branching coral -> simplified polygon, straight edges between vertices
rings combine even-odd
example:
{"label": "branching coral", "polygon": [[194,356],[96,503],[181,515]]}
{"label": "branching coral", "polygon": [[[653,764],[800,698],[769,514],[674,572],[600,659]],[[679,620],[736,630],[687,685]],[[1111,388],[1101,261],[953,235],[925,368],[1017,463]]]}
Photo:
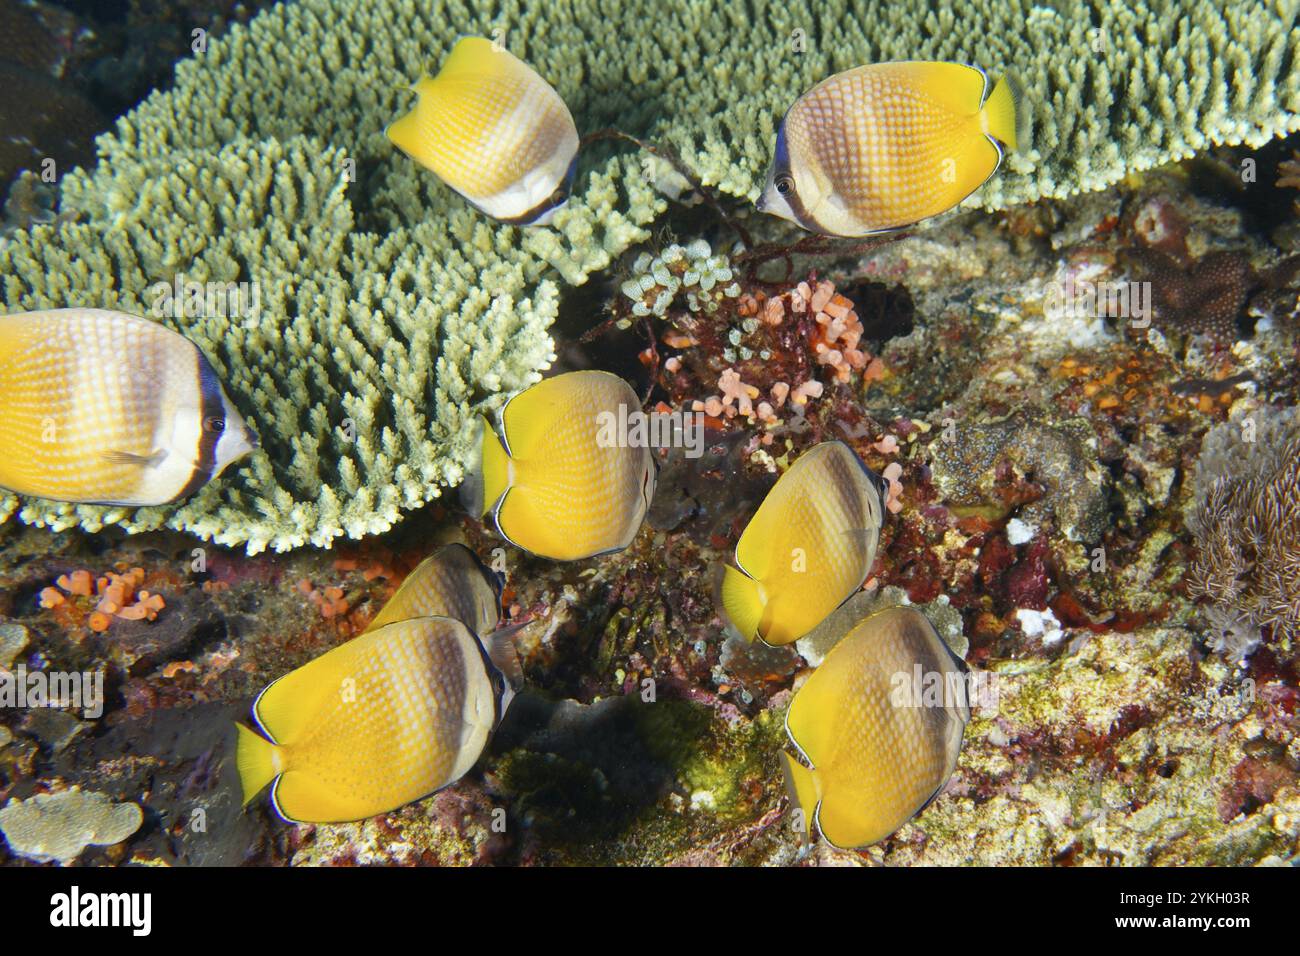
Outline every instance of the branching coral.
{"label": "branching coral", "polygon": [[[0,244],[5,299],[12,309],[94,304],[149,315],[155,284],[182,273],[189,282],[258,282],[260,306],[254,314],[165,317],[210,356],[236,402],[261,433],[266,450],[178,507],[131,510],[30,501],[21,503],[23,520],[61,528],[77,523],[91,530],[116,521],[135,531],[170,525],[228,544],[248,542],[249,551],[328,543],[341,534],[355,537],[388,529],[403,510],[420,505],[459,480],[469,450],[466,423],[493,396],[527,386],[554,357],[547,330],[558,309],[558,290],[541,259],[518,250],[504,232],[465,209],[451,211],[444,221],[413,206],[407,225],[381,234],[356,231],[356,213],[342,172],[350,158],[344,150],[299,137],[284,142],[239,143],[211,152],[106,162],[94,175],[73,174],[64,185],[64,207],[80,211],[84,222],[35,227]],[[641,235],[635,230],[614,238],[624,219],[615,213],[603,235],[616,247]],[[607,255],[597,243],[585,269],[607,263]],[[0,513],[8,515],[21,505],[12,495],[3,497]],[[580,268],[568,258],[556,262],[571,274]],[[619,191],[603,178],[590,189]]]}
{"label": "branching coral", "polygon": [[526,386],[552,358],[547,329],[557,312],[560,281],[577,285],[636,242],[666,205],[638,158],[599,147],[585,156],[575,195],[552,229],[521,231],[487,222],[386,142],[382,128],[409,105],[408,85],[461,34],[495,35],[555,84],[585,132],[614,125],[673,147],[705,182],[735,197],[756,197],[783,109],[815,80],[857,63],[894,58],[957,59],[1031,78],[1036,147],[1017,157],[970,201],[987,207],[1103,187],[1128,172],[1185,156],[1211,143],[1256,143],[1300,125],[1300,77],[1293,68],[1299,35],[1282,0],[1255,0],[1222,9],[1210,2],[987,4],[963,0],[936,12],[923,0],[851,10],[846,1],[818,4],[659,2],[467,5],[403,0],[298,0],[277,5],[178,67],[174,87],[149,99],[99,142],[99,165],[65,178],[59,217],[0,237],[1,299],[8,310],[81,305],[148,312],[148,289],[181,273],[193,281],[258,282],[263,306],[258,315],[169,317],[211,357],[239,408],[260,430],[266,451],[179,507],[131,511],[2,499],[0,513],[58,527],[182,528],[223,543],[282,549],[378,532],[460,480],[468,453],[467,422],[506,392]]}
{"label": "branching coral", "polygon": [[[704,48],[698,60],[709,67],[673,70],[659,83],[672,89],[664,101],[682,103],[677,116],[692,116],[692,124],[660,119],[668,138],[705,177],[728,192],[753,198],[759,191],[779,119],[799,92],[831,73],[866,62],[900,59],[937,59],[976,63],[995,74],[1010,70],[1027,80],[1034,135],[1030,151],[1009,157],[1006,166],[967,203],[992,209],[1043,196],[1059,197],[1105,187],[1128,173],[1182,159],[1214,143],[1257,145],[1300,127],[1300,72],[1295,69],[1300,42],[1293,0],[1223,4],[1205,0],[1140,0],[1128,3],[1067,0],[1046,4],[1020,0],[997,4],[968,0],[935,5],[926,0],[864,5],[841,1],[811,4],[749,3],[710,13],[682,3],[661,14],[653,37],[637,32],[642,48],[697,36]],[[665,48],[662,60],[680,60],[682,55]]]}
{"label": "branching coral", "polygon": [[[1226,647],[1246,647],[1239,634],[1266,628],[1285,651],[1293,648],[1300,635],[1300,415],[1293,409],[1275,413],[1265,409],[1243,419],[1223,423],[1208,432],[1197,467],[1193,500],[1187,523],[1196,540],[1199,555],[1189,570],[1189,594],[1209,599],[1219,609],[1210,621]],[[1238,637],[1221,637],[1231,632]]]}

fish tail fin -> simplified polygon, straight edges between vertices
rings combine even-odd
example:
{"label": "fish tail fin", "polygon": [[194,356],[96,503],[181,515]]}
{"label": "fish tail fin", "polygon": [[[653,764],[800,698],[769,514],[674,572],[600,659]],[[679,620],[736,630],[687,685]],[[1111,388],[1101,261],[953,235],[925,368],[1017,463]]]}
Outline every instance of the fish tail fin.
{"label": "fish tail fin", "polygon": [[816,782],[812,771],[800,763],[789,754],[782,751],[785,784],[791,804],[792,811],[797,811],[799,815],[797,821],[801,839],[807,842],[811,832],[811,820],[818,802]]}
{"label": "fish tail fin", "polygon": [[726,564],[721,588],[721,599],[726,616],[741,635],[749,642],[758,636],[766,604],[765,596],[759,583],[735,567]]}
{"label": "fish tail fin", "polygon": [[472,443],[474,449],[472,459],[466,470],[460,493],[461,501],[466,510],[476,518],[480,518],[497,502],[507,489],[510,479],[510,459],[495,431],[486,419],[479,419],[480,433]]}
{"label": "fish tail fin", "polygon": [[243,805],[247,806],[260,792],[280,774],[279,748],[246,726],[237,722],[238,735],[236,762],[243,792]]}
{"label": "fish tail fin", "polygon": [[985,131],[1013,151],[1028,149],[1030,141],[1029,110],[1021,85],[1013,75],[1007,73],[999,79],[983,105],[982,111]]}

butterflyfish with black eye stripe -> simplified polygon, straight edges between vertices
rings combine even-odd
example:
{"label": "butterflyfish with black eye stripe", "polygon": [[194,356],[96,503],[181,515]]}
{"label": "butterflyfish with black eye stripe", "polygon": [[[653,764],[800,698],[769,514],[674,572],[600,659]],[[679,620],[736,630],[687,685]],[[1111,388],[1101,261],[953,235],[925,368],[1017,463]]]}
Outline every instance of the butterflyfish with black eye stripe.
{"label": "butterflyfish with black eye stripe", "polygon": [[640,410],[640,400],[627,382],[610,373],[589,370],[566,373],[543,380],[511,398],[501,411],[499,432],[483,422],[477,463],[468,472],[461,494],[468,510],[479,518],[489,513],[502,536],[517,546],[538,555],[557,560],[575,560],[625,549],[635,537],[653,498],[657,472],[649,444],[618,432],[609,423],[625,421]]}
{"label": "butterflyfish with black eye stripe", "polygon": [[412,88],[418,97],[414,108],[387,128],[387,136],[400,150],[434,173],[478,210],[497,220],[516,225],[546,225],[567,199],[576,170],[579,139],[572,115],[560,96],[536,71],[502,47],[484,38],[469,37],[458,40],[435,77],[424,77]]}
{"label": "butterflyfish with black eye stripe", "polygon": [[770,490],[741,535],[735,550],[735,566],[725,565],[720,597],[725,616],[746,641],[756,637],[771,645],[789,644],[810,632],[864,584],[874,561],[885,508],[887,486],[841,441],[819,443],[801,455]]}
{"label": "butterflyfish with black eye stripe", "polygon": [[861,847],[883,840],[920,812],[942,791],[956,767],[966,724],[970,716],[965,665],[952,652],[922,613],[911,607],[895,607],[862,616],[848,606],[844,618],[845,633],[795,695],[786,717],[786,731],[804,762],[783,752],[787,786],[805,837],[813,824],[828,843],[841,848]]}
{"label": "butterflyfish with black eye stripe", "polygon": [[903,228],[955,207],[996,172],[1006,149],[1017,150],[1028,133],[1024,102],[1007,76],[992,84],[982,70],[953,62],[888,62],[863,66],[828,77],[798,98],[779,125],[772,166],[757,208],[814,232],[841,237],[861,237]]}
{"label": "butterflyfish with black eye stripe", "polygon": [[509,704],[511,688],[480,639],[461,621],[445,617],[418,617],[370,629],[268,685],[256,699],[252,712],[261,734],[239,723],[236,761],[246,805],[269,783],[273,808],[286,821],[323,823],[359,820],[399,808],[455,782],[475,765]]}
{"label": "butterflyfish with black eye stripe", "polygon": [[18,494],[65,502],[133,506],[163,505],[190,496],[258,446],[258,439],[226,394],[209,360],[191,341],[157,322],[115,311],[73,308],[0,315],[0,486]]}

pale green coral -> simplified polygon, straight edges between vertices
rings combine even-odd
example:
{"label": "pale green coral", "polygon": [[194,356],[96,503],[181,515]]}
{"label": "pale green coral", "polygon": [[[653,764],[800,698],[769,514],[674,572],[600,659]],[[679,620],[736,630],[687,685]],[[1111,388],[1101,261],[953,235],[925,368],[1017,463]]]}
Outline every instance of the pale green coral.
{"label": "pale green coral", "polygon": [[460,34],[494,35],[554,83],[585,132],[611,125],[673,145],[704,181],[740,198],[756,196],[781,113],[802,90],[830,72],[872,60],[925,57],[964,60],[1026,78],[1037,131],[1032,149],[1016,157],[971,202],[989,207],[1094,188],[1213,143],[1257,143],[1300,124],[1294,0],[1257,0],[1220,11],[1211,3],[954,4],[939,12],[920,0],[850,11],[842,4],[660,2],[462,5],[408,0],[298,0],[278,5],[178,66],[174,88],[150,98],[100,141],[98,167],[65,178],[62,209],[78,221],[38,225],[0,240],[4,304],[11,310],[82,305],[146,311],[149,286],[175,278],[261,283],[262,314],[241,320],[183,319],[173,322],[211,356],[237,405],[262,433],[265,450],[180,507],[134,511],[3,499],[0,513],[59,527],[183,528],[222,543],[281,549],[380,531],[459,480],[468,454],[466,422],[507,392],[528,385],[553,358],[547,329],[559,310],[560,281],[575,285],[650,234],[644,229],[666,206],[653,187],[663,170],[603,145],[586,155],[573,199],[551,228],[522,231],[488,222],[388,143],[382,129],[411,104],[406,86]]}
{"label": "pale green coral", "polygon": [[106,795],[73,789],[53,794],[39,794],[25,801],[11,800],[0,812],[0,830],[14,853],[39,862],[57,861],[66,864],[73,860],[90,845],[113,845],[126,839],[138,830],[143,820],[141,808],[133,803],[114,803]]}
{"label": "pale green coral", "polygon": [[[208,83],[253,56],[262,31],[302,33],[308,4],[283,20],[263,18],[252,32],[234,31],[228,44],[214,44],[207,59],[186,64],[175,92],[155,97],[101,144],[106,157],[92,173],[74,172],[64,183],[64,209],[78,212],[81,221],[19,233],[0,245],[5,300],[12,310],[91,305],[149,315],[154,284],[182,273],[187,280],[260,283],[258,315],[167,319],[209,355],[233,398],[261,434],[265,449],[178,507],[131,509],[68,505],[3,496],[0,514],[58,528],[119,523],[134,531],[170,526],[255,552],[377,533],[460,479],[469,453],[471,419],[499,395],[527,387],[555,357],[547,329],[558,312],[559,289],[547,266],[571,284],[610,264],[613,255],[648,235],[620,210],[631,206],[645,222],[661,210],[661,200],[619,161],[587,178],[581,199],[559,216],[559,229],[520,234],[485,220],[386,144],[378,113],[342,139],[352,146],[304,135],[255,140],[238,131],[185,125],[190,142],[171,141],[154,122],[163,113],[225,117],[230,103],[197,102],[199,87],[213,94],[224,86]],[[375,162],[388,167],[368,195],[346,174]],[[371,222],[361,223],[359,193]]]}
{"label": "pale green coral", "polygon": [[752,200],[760,191],[778,123],[794,96],[831,73],[869,62],[909,59],[951,60],[975,64],[994,75],[1010,72],[1022,80],[1032,121],[1031,145],[1017,154],[966,205],[994,209],[1041,197],[1063,197],[1108,186],[1125,175],[1187,157],[1213,144],[1257,144],[1300,127],[1300,37],[1295,0],[1262,0],[1228,5],[1199,0],[1055,0],[1051,2],[956,0],[936,8],[927,0],[864,4],[841,1],[811,4],[748,3],[706,15],[703,4],[673,4],[674,13],[657,12],[660,25],[652,35],[638,34],[638,54],[698,36],[700,49],[658,54],[681,64],[653,86],[664,102],[678,103],[690,123],[660,117],[651,132],[670,141],[707,183]]}
{"label": "pale green coral", "polygon": [[[684,246],[675,243],[668,245],[657,257],[644,252],[633,261],[631,276],[620,285],[621,293],[632,302],[631,311],[635,317],[665,316],[670,306],[680,298],[691,312],[714,313],[725,299],[738,297],[741,291],[727,255],[714,255],[708,242],[701,239]],[[630,320],[624,319],[618,322],[619,327],[630,327]]]}

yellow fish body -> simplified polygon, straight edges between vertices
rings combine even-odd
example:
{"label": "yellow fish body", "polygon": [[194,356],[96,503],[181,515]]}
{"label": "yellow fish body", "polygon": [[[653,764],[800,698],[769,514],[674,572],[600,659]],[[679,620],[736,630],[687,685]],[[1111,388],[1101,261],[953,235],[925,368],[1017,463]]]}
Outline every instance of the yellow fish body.
{"label": "yellow fish body", "polygon": [[997,171],[1005,148],[1017,149],[1017,100],[1005,76],[993,87],[980,69],[947,62],[892,62],[859,67],[831,76],[805,93],[789,109],[779,128],[774,159],[758,209],[794,222],[811,231],[841,237],[858,237],[905,227],[955,207]]}
{"label": "yellow fish body", "polygon": [[772,645],[788,644],[807,634],[863,585],[873,564],[883,518],[886,487],[843,442],[834,441],[818,444],[800,456],[769,492],[739,539],[735,554],[736,567],[725,567],[720,598],[727,618],[747,641],[757,637]]}
{"label": "yellow fish body", "polygon": [[489,660],[477,637],[461,622],[438,616],[399,621],[366,631],[269,685],[258,697],[252,711],[265,738],[240,724],[236,760],[247,804],[270,782],[276,813],[290,822],[339,822],[357,820],[390,811],[449,785],[468,772],[479,758],[508,703],[506,680]]}
{"label": "yellow fish body", "polygon": [[188,497],[258,445],[257,438],[227,397],[209,361],[191,341],[158,323],[115,311],[76,308],[0,315],[0,486],[18,494],[68,502],[137,506],[160,505]]}
{"label": "yellow fish body", "polygon": [[422,78],[413,88],[419,98],[414,108],[387,128],[387,137],[412,159],[436,173],[444,182],[487,216],[509,223],[523,225],[545,225],[567,198],[576,168],[579,140],[572,114],[554,89],[528,65],[486,39],[471,36],[458,41],[435,78]]}
{"label": "yellow fish body", "polygon": [[441,548],[411,571],[399,588],[372,621],[366,630],[373,630],[395,622],[420,617],[448,617],[461,621],[476,635],[484,637],[495,632],[500,619],[500,579],[483,565],[471,550],[455,542]]}
{"label": "yellow fish body", "polygon": [[801,813],[805,834],[813,821],[826,841],[840,848],[865,846],[886,838],[923,809],[942,790],[956,766],[969,713],[964,664],[954,656],[925,617],[912,607],[895,607],[863,617],[848,615],[849,629],[796,694],[785,719],[788,735],[812,769],[783,753],[792,803]]}
{"label": "yellow fish body", "polygon": [[522,549],[556,560],[575,560],[627,548],[637,532],[652,500],[655,483],[655,467],[650,447],[621,440],[610,425],[640,411],[640,401],[630,386],[618,376],[598,371],[577,371],[549,378],[512,397],[502,411],[500,436],[485,424],[482,430],[480,464],[464,487],[467,509],[480,518],[490,510],[501,535]]}

